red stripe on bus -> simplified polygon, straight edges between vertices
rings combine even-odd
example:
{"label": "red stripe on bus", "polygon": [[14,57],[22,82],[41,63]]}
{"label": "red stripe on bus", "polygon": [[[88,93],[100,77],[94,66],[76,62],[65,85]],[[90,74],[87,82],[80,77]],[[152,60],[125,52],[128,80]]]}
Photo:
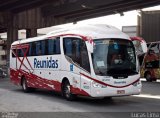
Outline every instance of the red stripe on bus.
{"label": "red stripe on bus", "polygon": [[89,79],[94,81],[100,84],[111,87],[116,88],[122,88],[127,87],[139,81],[141,79],[139,78],[135,81],[127,85],[123,86],[116,86],[108,84],[93,78],[89,76],[82,73],[79,73],[82,75],[88,78]]}
{"label": "red stripe on bus", "polygon": [[[23,70],[15,70],[11,68],[10,69],[10,78],[13,83],[17,85],[20,85],[21,83],[21,77],[24,76],[25,76],[25,77],[27,81],[27,83],[29,87],[38,88],[50,90],[54,90],[59,92],[63,91],[61,89],[61,85],[62,83],[58,81],[53,80],[49,80],[45,78],[43,78],[34,74],[27,72]],[[75,87],[74,88],[71,84],[71,91],[74,95],[75,94],[86,96],[90,96],[89,93],[88,93],[85,91],[79,88]],[[49,86],[52,85],[53,85],[53,87]]]}

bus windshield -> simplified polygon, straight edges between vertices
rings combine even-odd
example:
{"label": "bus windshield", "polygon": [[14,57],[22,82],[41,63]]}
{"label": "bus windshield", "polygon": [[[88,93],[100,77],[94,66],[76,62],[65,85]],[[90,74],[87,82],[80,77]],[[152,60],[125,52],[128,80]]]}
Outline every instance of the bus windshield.
{"label": "bus windshield", "polygon": [[96,75],[105,76],[123,75],[131,75],[138,74],[138,72],[136,70],[136,60],[135,49],[133,44],[131,41],[123,39],[95,39],[94,42],[94,50],[92,56],[93,65],[94,69]]}

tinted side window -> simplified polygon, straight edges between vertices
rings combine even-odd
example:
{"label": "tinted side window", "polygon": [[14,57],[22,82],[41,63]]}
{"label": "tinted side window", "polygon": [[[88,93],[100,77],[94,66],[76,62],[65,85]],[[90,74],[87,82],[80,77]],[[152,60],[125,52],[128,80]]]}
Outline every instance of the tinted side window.
{"label": "tinted side window", "polygon": [[46,51],[47,51],[46,46],[46,42],[47,41],[43,40],[41,42],[41,55],[46,55],[47,54]]}
{"label": "tinted side window", "polygon": [[23,54],[22,49],[17,49],[17,53],[18,57],[23,57]]}
{"label": "tinted side window", "polygon": [[64,54],[71,58],[73,61],[79,64],[80,64],[80,51],[81,47],[80,49],[81,45],[81,39],[70,37],[66,37],[68,38],[64,38],[63,43],[64,47],[63,45],[64,49]]}
{"label": "tinted side window", "polygon": [[35,42],[31,42],[30,44],[29,42],[29,56],[35,56],[36,54],[36,43]]}
{"label": "tinted side window", "polygon": [[70,57],[71,59],[72,57],[72,52],[73,54],[72,47],[72,40],[70,39],[65,38],[63,41],[64,49],[64,54]]}
{"label": "tinted side window", "polygon": [[[18,57],[23,57],[28,55],[28,53],[26,54],[27,48],[21,48],[21,49],[17,49],[17,55],[18,55]],[[26,55],[25,54],[26,54]]]}
{"label": "tinted side window", "polygon": [[41,47],[41,41],[36,41],[38,42],[35,42],[36,47],[36,51],[35,56],[43,55],[42,54],[42,47],[41,49],[42,45]]}
{"label": "tinted side window", "polygon": [[87,48],[85,42],[86,41],[82,41],[81,52],[81,67],[88,71],[89,73],[90,71],[90,66],[88,53]]}
{"label": "tinted side window", "polygon": [[37,42],[33,42],[29,43],[29,50],[27,56],[35,56],[44,55],[45,53],[45,41],[35,41]]}
{"label": "tinted side window", "polygon": [[78,63],[81,67],[89,72],[90,72],[90,68],[89,59],[87,48],[86,46],[85,41],[82,40],[77,38],[70,37],[70,38],[68,37],[66,38],[64,38],[63,43],[64,50],[64,54],[71,58],[74,62]]}
{"label": "tinted side window", "polygon": [[48,41],[48,55],[56,54],[60,54],[60,39],[58,38],[56,39],[50,39],[46,40]]}
{"label": "tinted side window", "polygon": [[13,49],[12,53],[12,57],[16,57],[13,53],[13,51],[16,55],[16,49]]}
{"label": "tinted side window", "polygon": [[32,49],[31,51],[32,47],[32,43],[29,43],[29,50],[27,56],[31,56],[32,54]]}
{"label": "tinted side window", "polygon": [[29,49],[28,56],[34,56],[47,55],[60,54],[60,40],[59,38],[57,39],[47,39],[39,41],[29,43]]}

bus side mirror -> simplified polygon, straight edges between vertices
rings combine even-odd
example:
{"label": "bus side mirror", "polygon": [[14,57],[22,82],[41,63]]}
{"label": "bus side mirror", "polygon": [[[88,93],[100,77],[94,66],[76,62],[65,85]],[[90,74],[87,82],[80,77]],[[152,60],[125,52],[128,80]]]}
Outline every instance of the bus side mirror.
{"label": "bus side mirror", "polygon": [[88,41],[86,41],[87,48],[90,53],[93,53],[93,43],[92,43]]}
{"label": "bus side mirror", "polygon": [[135,47],[137,54],[137,55],[141,55],[147,52],[147,46],[146,42],[143,38],[139,37],[130,37]]}

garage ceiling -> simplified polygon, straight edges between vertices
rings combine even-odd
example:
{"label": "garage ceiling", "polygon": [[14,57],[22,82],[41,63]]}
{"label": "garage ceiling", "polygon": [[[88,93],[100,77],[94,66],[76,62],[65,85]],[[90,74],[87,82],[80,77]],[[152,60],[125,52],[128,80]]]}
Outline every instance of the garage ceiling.
{"label": "garage ceiling", "polygon": [[1,0],[0,3],[0,17],[1,15],[0,22],[0,32],[2,32],[6,28],[4,24],[5,24],[5,21],[3,17],[7,17],[6,13],[7,14],[11,14],[14,15],[28,10],[33,9],[39,8],[43,17],[47,17],[62,18],[68,21],[72,21],[70,22],[92,18],[112,14],[119,13],[130,10],[139,9],[152,6],[158,5],[160,4],[160,0]]}

